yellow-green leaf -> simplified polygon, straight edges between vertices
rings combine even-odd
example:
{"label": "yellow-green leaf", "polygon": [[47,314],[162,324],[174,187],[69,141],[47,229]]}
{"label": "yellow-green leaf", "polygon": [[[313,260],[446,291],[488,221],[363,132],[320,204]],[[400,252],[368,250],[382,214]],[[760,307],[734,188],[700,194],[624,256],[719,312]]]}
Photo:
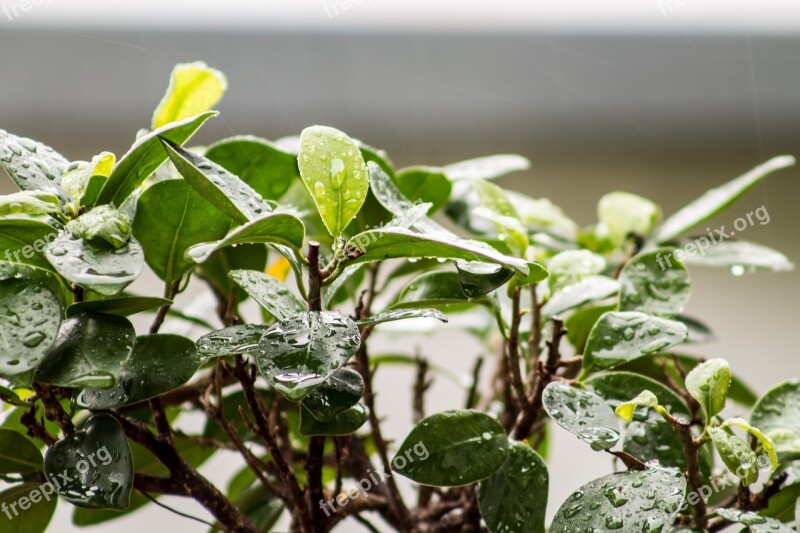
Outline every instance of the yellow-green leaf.
{"label": "yellow-green leaf", "polygon": [[188,118],[210,110],[217,104],[224,94],[227,88],[227,79],[223,73],[210,67],[204,62],[195,62],[176,65],[172,73],[169,86],[165,95],[155,111],[152,122],[152,129],[156,129],[170,123]]}

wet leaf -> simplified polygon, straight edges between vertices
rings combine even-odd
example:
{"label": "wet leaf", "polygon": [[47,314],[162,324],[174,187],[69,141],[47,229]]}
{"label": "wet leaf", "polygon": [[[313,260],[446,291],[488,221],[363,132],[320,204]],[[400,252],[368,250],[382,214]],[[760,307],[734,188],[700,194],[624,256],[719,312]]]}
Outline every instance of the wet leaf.
{"label": "wet leaf", "polygon": [[446,166],[442,169],[449,179],[453,181],[482,179],[487,180],[494,179],[508,174],[513,172],[524,171],[530,169],[530,163],[528,159],[522,156],[514,154],[497,154],[463,161],[451,164]]}
{"label": "wet leaf", "polygon": [[726,420],[720,427],[724,429],[734,426],[746,431],[758,440],[761,447],[768,456],[770,460],[771,466],[773,471],[778,468],[779,464],[777,454],[775,450],[773,441],[763,433],[760,429],[753,426],[743,419],[741,418],[735,417]]}
{"label": "wet leaf", "polygon": [[60,199],[56,193],[43,191],[23,191],[15,193],[0,196],[0,217],[20,215],[34,216],[41,215],[47,215],[58,212],[60,208]]}
{"label": "wet leaf", "polygon": [[128,316],[147,311],[153,310],[173,303],[169,300],[164,298],[136,296],[122,296],[120,297],[86,301],[73,304],[66,309],[66,318],[72,318],[90,312],[101,313],[122,316]]}
{"label": "wet leaf", "polygon": [[502,466],[508,456],[510,444],[503,428],[496,420],[484,413],[472,410],[448,410],[426,417],[415,426],[401,445],[392,461],[394,471],[420,484],[435,486],[462,486],[488,478]]}
{"label": "wet leaf", "polygon": [[672,525],[683,503],[683,496],[686,489],[686,480],[677,469],[654,468],[643,470],[612,474],[586,484],[571,495],[558,510],[551,526],[551,531],[563,533],[583,533],[587,531],[656,532],[664,530]]}
{"label": "wet leaf", "polygon": [[165,334],[138,336],[129,358],[121,363],[114,386],[107,389],[85,388],[76,396],[75,403],[79,406],[90,409],[108,409],[140,402],[164,393],[188,382],[197,370],[198,366],[195,344],[188,339],[177,335]]}
{"label": "wet leaf", "polygon": [[724,409],[731,381],[731,372],[728,362],[722,359],[713,359],[700,364],[687,375],[685,384],[688,392],[698,401],[705,411],[708,420],[717,415]]}
{"label": "wet leaf", "polygon": [[516,256],[522,256],[527,249],[529,243],[528,232],[516,210],[503,189],[496,185],[484,180],[473,180],[473,186],[478,196],[482,208],[476,209],[474,213],[493,222],[500,238]]}
{"label": "wet leaf", "polygon": [[598,203],[598,219],[614,246],[620,246],[630,234],[642,236],[647,236],[661,219],[661,211],[659,207],[649,200],[634,194],[623,192],[613,192],[603,196]]}
{"label": "wet leaf", "polygon": [[618,420],[610,405],[601,397],[589,390],[577,388],[562,382],[552,382],[545,388],[542,398],[543,407],[549,416],[560,426],[589,444],[596,451],[609,449],[617,443],[620,437]]}
{"label": "wet leaf", "polygon": [[[471,298],[483,296],[492,292],[503,285],[513,277],[514,271],[492,263],[460,261],[455,261],[461,287],[465,295]],[[546,272],[540,268],[537,272],[543,272],[546,277]]]}
{"label": "wet leaf", "polygon": [[514,443],[509,449],[508,458],[501,468],[490,477],[480,482],[478,490],[478,502],[480,513],[492,533],[544,533],[549,480],[547,467],[544,461],[532,448],[520,443]]}
{"label": "wet leaf", "polygon": [[320,215],[330,234],[334,237],[339,237],[365,203],[369,186],[369,173],[361,152],[352,140],[342,132],[330,127],[320,126],[312,126],[302,131],[301,138],[301,147],[298,156],[298,163],[302,180],[314,200]]}
{"label": "wet leaf", "polygon": [[[95,414],[87,421],[83,429],[76,432],[53,445],[48,451],[45,458],[45,473],[48,479],[57,489],[58,494],[67,501],[79,507],[123,510],[128,507],[133,481],[133,466],[131,452],[123,429],[113,416],[106,414]],[[65,481],[64,474],[72,481]]]}
{"label": "wet leaf", "polygon": [[700,197],[670,216],[656,231],[653,237],[654,242],[661,243],[669,241],[675,238],[718,213],[733,203],[762,179],[771,173],[794,165],[795,159],[790,156],[779,156],[755,168],[749,172],[717,188],[707,191]]}
{"label": "wet leaf", "polygon": [[617,305],[607,305],[603,306],[587,307],[577,310],[568,317],[564,324],[567,330],[567,336],[569,341],[573,346],[577,353],[583,353],[590,333],[595,324],[604,313],[615,310]]}
{"label": "wet leaf", "polygon": [[58,235],[58,231],[52,226],[43,222],[26,219],[0,219],[0,249],[2,253],[1,259],[6,261],[35,267],[50,271],[54,270],[43,254],[45,244],[55,239]]}
{"label": "wet leaf", "polygon": [[592,276],[572,285],[566,286],[554,294],[542,308],[542,314],[549,316],[557,316],[569,310],[616,295],[619,289],[619,282],[604,276]]}
{"label": "wet leaf", "polygon": [[[794,270],[794,264],[784,255],[779,252],[765,246],[744,241],[726,241],[717,243],[698,253],[686,253],[684,260],[685,264],[702,266],[769,270],[779,272]],[[682,241],[684,249],[688,249],[685,244],[694,242],[695,246],[702,239],[707,237],[702,236],[698,238]]]}
{"label": "wet leaf", "polygon": [[225,237],[230,227],[229,219],[201,196],[183,180],[167,180],[155,184],[147,189],[140,197],[133,227],[134,234],[144,250],[146,262],[158,277],[168,284],[179,279],[194,266],[194,262],[185,258],[186,250],[199,243],[219,240]]}
{"label": "wet leaf", "polygon": [[437,309],[430,309],[411,308],[407,309],[395,309],[382,312],[376,315],[363,320],[355,321],[358,326],[373,325],[390,322],[415,318],[433,318],[443,322],[448,322],[446,315]]}
{"label": "wet leaf", "polygon": [[415,278],[404,287],[390,307],[395,308],[419,308],[423,307],[440,308],[445,308],[449,305],[468,303],[470,299],[464,294],[458,276],[455,272],[429,272]]}
{"label": "wet leaf", "polygon": [[234,270],[229,273],[229,277],[262,307],[279,320],[283,320],[306,310],[307,306],[302,302],[289,290],[287,285],[262,272],[243,270]]}
{"label": "wet leaf", "polygon": [[746,512],[735,509],[729,509],[721,508],[715,510],[717,515],[731,522],[743,524],[748,526],[747,532],[756,533],[794,533],[794,529],[774,519],[764,517],[754,512]]}
{"label": "wet leaf", "polygon": [[717,427],[708,427],[707,430],[722,460],[731,473],[739,477],[743,485],[747,486],[753,483],[757,480],[759,473],[758,459],[755,453],[744,440]]}
{"label": "wet leaf", "polygon": [[342,412],[334,418],[324,422],[317,420],[306,408],[301,408],[300,423],[300,434],[306,436],[339,436],[350,435],[359,429],[369,418],[368,410],[364,405],[359,403],[349,408]]}
{"label": "wet leaf", "polygon": [[758,400],[753,408],[749,422],[775,441],[775,448],[782,460],[788,457],[800,457],[800,380],[791,380],[774,387]]}
{"label": "wet leaf", "polygon": [[308,413],[312,414],[315,419],[321,422],[329,422],[357,404],[363,395],[364,383],[360,374],[351,368],[343,367],[338,370],[320,385],[313,390],[303,399],[302,403]]}
{"label": "wet leaf", "polygon": [[255,354],[258,350],[259,343],[269,327],[257,324],[241,324],[212,332],[197,340],[197,354],[200,362],[205,362],[216,357],[221,357],[239,353],[248,354]]}
{"label": "wet leaf", "polygon": [[[47,489],[47,495],[43,495],[42,486],[38,483],[24,483],[9,488],[0,493],[0,506],[10,509],[16,504],[17,513],[8,513],[12,516],[2,516],[4,533],[41,533],[46,531],[55,511],[57,503],[57,497]],[[20,504],[23,498],[27,498],[27,508],[23,508]],[[38,494],[36,503],[30,500],[34,493]]]}
{"label": "wet leaf", "polygon": [[204,198],[238,224],[242,224],[259,218],[272,211],[271,206],[254,190],[242,180],[222,167],[203,157],[181,147],[167,139],[162,139],[163,145],[173,163],[188,184]]}
{"label": "wet leaf", "polygon": [[141,246],[135,238],[131,238],[125,246],[115,250],[109,246],[94,244],[74,237],[68,234],[63,234],[46,246],[45,254],[50,262],[61,275],[72,283],[107,296],[116,295],[132,282],[137,279],[144,265],[144,253]]}
{"label": "wet leaf", "polygon": [[452,185],[449,179],[439,168],[418,166],[401,169],[396,175],[395,182],[398,188],[406,198],[416,203],[423,202],[432,204],[430,212],[435,212],[445,205],[450,196]]}
{"label": "wet leaf", "polygon": [[238,303],[246,300],[249,296],[237,288],[236,284],[228,278],[228,273],[233,270],[252,270],[263,271],[267,269],[268,254],[266,246],[262,244],[241,244],[234,247],[229,247],[221,249],[209,256],[199,267],[205,280],[219,293],[229,295],[235,292]]}
{"label": "wet leaf", "polygon": [[204,62],[199,61],[191,63],[184,63],[176,65],[171,74],[169,86],[163,98],[154,113],[152,121],[152,128],[156,129],[167,125],[171,123],[189,118],[212,109],[223,96],[227,88],[227,79],[223,73],[210,67]]}
{"label": "wet leaf", "polygon": [[61,320],[61,309],[57,298],[47,289],[32,281],[23,279],[10,279],[0,281],[0,349],[0,375],[6,377],[21,375],[33,369],[45,355],[56,338]]}
{"label": "wet leaf", "polygon": [[61,176],[68,163],[64,157],[49,147],[31,139],[16,136],[0,129],[0,167],[4,169],[22,191],[48,191],[56,194],[62,198],[66,198],[60,186]]}
{"label": "wet leaf", "polygon": [[547,261],[547,269],[549,273],[548,282],[551,292],[555,293],[567,286],[572,285],[592,276],[599,275],[606,267],[606,262],[604,258],[588,250],[567,250],[557,254]]}
{"label": "wet leaf", "polygon": [[63,322],[60,329],[58,337],[47,355],[38,365],[34,374],[34,382],[70,388],[87,387],[107,388],[114,385],[121,363],[129,357],[135,340],[135,331],[133,326],[127,319],[118,316],[95,313],[87,313]]}
{"label": "wet leaf", "polygon": [[19,474],[38,471],[42,471],[43,463],[42,455],[37,446],[22,434],[12,429],[0,429],[0,474]]}
{"label": "wet leaf", "polygon": [[127,153],[118,161],[102,189],[95,205],[113,204],[119,207],[136,189],[166,161],[168,157],[162,146],[162,138],[176,144],[183,144],[210,118],[217,112],[206,112],[195,117],[168,124],[138,139]]}
{"label": "wet leaf", "polygon": [[73,236],[100,245],[109,245],[116,249],[122,248],[128,241],[131,235],[131,220],[125,213],[116,209],[110,205],[101,205],[94,208],[67,223],[66,228]]}
{"label": "wet leaf", "polygon": [[595,324],[588,339],[583,361],[584,373],[611,368],[636,358],[654,353],[683,342],[688,334],[686,326],[681,323],[636,312],[606,312]]}
{"label": "wet leaf", "polygon": [[257,360],[259,371],[275,389],[292,401],[299,401],[328,378],[354,355],[360,344],[359,330],[353,321],[340,313],[331,311],[322,312],[306,312],[294,315],[270,327],[265,333],[260,343]]}
{"label": "wet leaf", "polygon": [[[637,255],[626,264],[619,277],[620,287],[620,311],[635,311],[670,318],[682,313],[690,295],[690,279],[685,267],[672,256],[674,249],[659,249],[643,254]],[[662,256],[668,256],[672,259],[667,263]]]}

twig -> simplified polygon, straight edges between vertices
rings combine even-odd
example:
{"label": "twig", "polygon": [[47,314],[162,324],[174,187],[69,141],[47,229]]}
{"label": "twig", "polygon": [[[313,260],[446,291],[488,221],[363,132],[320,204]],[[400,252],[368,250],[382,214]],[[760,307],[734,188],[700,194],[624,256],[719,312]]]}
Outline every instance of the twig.
{"label": "twig", "polygon": [[478,399],[478,390],[480,379],[480,374],[484,361],[483,357],[479,355],[476,359],[472,373],[472,380],[465,403],[465,408],[470,409],[474,407]]}
{"label": "twig", "polygon": [[[172,303],[159,307],[150,329],[150,333],[153,334],[157,333],[162,325],[171,307]],[[172,302],[180,290],[181,282],[179,278],[173,282],[166,291],[165,297]]]}
{"label": "twig", "polygon": [[44,385],[34,384],[33,388],[37,396],[43,402],[45,416],[52,421],[57,423],[64,435],[71,435],[76,430],[70,416],[64,410],[52,388]]}
{"label": "twig", "polygon": [[427,360],[421,358],[417,358],[417,371],[413,394],[413,401],[414,421],[417,422],[421,421],[425,416],[424,400],[425,394],[429,388],[432,382],[427,379],[428,365]]}
{"label": "twig", "polygon": [[521,318],[522,316],[520,310],[521,288],[515,288],[512,295],[512,318],[509,336],[506,346],[507,363],[509,374],[509,379],[515,392],[518,410],[520,413],[525,411],[529,408],[529,403],[527,394],[521,373],[520,364],[519,341],[519,333]]}
{"label": "twig", "polygon": [[541,308],[537,294],[537,284],[532,284],[530,288],[531,306],[531,320],[529,337],[528,342],[529,346],[528,375],[528,389],[532,395],[535,384],[537,367],[540,356],[541,334]]}

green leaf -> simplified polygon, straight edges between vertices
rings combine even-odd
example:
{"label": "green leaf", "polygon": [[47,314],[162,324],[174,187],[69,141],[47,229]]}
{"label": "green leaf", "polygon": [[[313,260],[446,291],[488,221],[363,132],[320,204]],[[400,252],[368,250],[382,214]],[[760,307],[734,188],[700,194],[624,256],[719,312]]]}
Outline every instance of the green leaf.
{"label": "green leaf", "polygon": [[369,176],[367,167],[361,152],[353,141],[343,133],[333,128],[322,126],[312,126],[302,131],[301,138],[301,147],[298,157],[298,165],[303,182],[314,200],[320,215],[329,233],[334,237],[339,237],[364,204],[369,187]]}
{"label": "green leaf", "polygon": [[583,353],[591,331],[595,324],[604,313],[615,310],[617,305],[587,307],[577,310],[568,317],[564,324],[567,330],[567,335],[568,339],[575,349],[577,353]]}
{"label": "green leaf", "polygon": [[395,309],[382,312],[376,315],[363,320],[355,321],[358,326],[372,325],[415,318],[433,318],[445,323],[448,322],[446,315],[437,309],[413,308],[407,309]]}
{"label": "green leaf", "polygon": [[341,367],[319,386],[314,389],[303,399],[302,403],[306,410],[317,420],[321,422],[329,422],[357,404],[363,395],[364,383],[360,373],[348,367]]}
{"label": "green leaf", "polygon": [[[684,263],[691,265],[714,267],[723,267],[768,270],[778,272],[790,271],[794,269],[793,263],[784,255],[779,252],[765,246],[744,241],[726,241],[717,243],[697,253],[688,253],[688,248],[685,243],[681,248],[687,251],[684,255]],[[701,250],[697,245],[703,237],[688,241],[689,243],[694,242],[696,249]]]}
{"label": "green leaf", "polygon": [[720,427],[723,429],[733,426],[735,426],[746,431],[757,439],[768,456],[770,461],[773,472],[778,467],[779,461],[772,440],[763,433],[760,429],[753,426],[741,418],[736,417],[726,420]]}
{"label": "green leaf", "polygon": [[238,290],[236,284],[228,278],[228,272],[241,269],[263,271],[267,268],[268,255],[266,246],[262,244],[241,244],[234,247],[223,248],[214,253],[199,266],[204,280],[212,286],[214,290],[222,294],[230,295],[235,292],[237,301],[241,302],[247,299],[248,295],[242,291]]}
{"label": "green leaf", "polygon": [[667,266],[662,259],[662,255],[672,255],[675,249],[660,249],[638,255],[627,263],[619,276],[620,288],[620,311],[635,311],[670,318],[682,312],[690,296],[690,282],[688,273],[684,265],[676,260]]}
{"label": "green leaf", "polygon": [[72,299],[72,288],[68,287],[65,281],[53,271],[49,265],[47,270],[42,268],[10,262],[0,261],[0,280],[15,279],[23,279],[35,282],[50,290],[57,298],[62,307],[66,307]]}
{"label": "green leaf", "polygon": [[68,164],[66,159],[51,148],[31,139],[19,137],[0,129],[0,167],[4,169],[22,191],[45,191],[57,194],[61,199],[65,196],[60,186],[61,176]]}
{"label": "green leaf", "polygon": [[722,429],[715,427],[709,427],[707,430],[722,460],[731,473],[739,477],[743,485],[747,486],[753,483],[757,480],[759,472],[758,461],[756,454],[751,449],[747,442],[736,436],[729,433]]}
{"label": "green leaf", "polygon": [[416,233],[407,229],[394,227],[365,231],[350,239],[349,246],[357,248],[363,253],[350,261],[351,264],[397,258],[422,258],[431,257],[447,259],[458,259],[496,263],[515,270],[525,277],[530,273],[527,261],[505,255],[485,243],[469,240],[452,240],[441,236]]}
{"label": "green leaf", "polygon": [[34,282],[22,279],[0,280],[0,357],[0,376],[9,377],[24,374],[33,369],[45,355],[56,338],[61,320],[61,310],[58,300],[49,290]]}
{"label": "green leaf", "polygon": [[800,501],[800,483],[795,482],[787,485],[784,485],[781,490],[770,498],[766,509],[761,510],[761,514],[768,517],[785,522],[795,521],[799,525],[796,519],[800,518],[800,513],[797,513],[800,509],[797,502]]}
{"label": "green leaf", "polygon": [[292,316],[270,327],[265,333],[261,341],[256,359],[260,372],[274,388],[292,401],[299,401],[328,378],[354,355],[360,344],[360,336],[358,328],[352,320],[338,312],[326,311],[322,312],[306,312]]}
{"label": "green leaf", "polygon": [[750,418],[751,425],[758,428],[768,436],[774,439],[776,451],[779,455],[800,456],[800,380],[795,379],[783,383],[773,388],[758,400],[753,408]]}
{"label": "green leaf", "polygon": [[743,524],[748,526],[747,531],[751,533],[794,533],[794,529],[776,520],[764,517],[754,512],[746,512],[735,509],[720,508],[715,510],[717,515],[731,522]]}
{"label": "green leaf", "polygon": [[688,334],[687,343],[707,343],[715,340],[715,335],[708,325],[701,321],[693,317],[686,315],[680,315],[674,318],[685,324],[688,330]]}
{"label": "green leaf", "polygon": [[542,313],[547,316],[557,316],[569,310],[594,302],[608,298],[618,293],[620,285],[618,281],[604,276],[592,276],[572,285],[567,286],[554,294],[542,308]]}
{"label": "green leaf", "polygon": [[633,399],[622,403],[615,408],[615,414],[626,422],[632,422],[635,410],[640,407],[655,408],[659,406],[657,397],[650,390],[645,390]]}
{"label": "green leaf", "polygon": [[[266,532],[275,530],[274,527],[283,513],[285,507],[281,500],[271,493],[267,492],[265,488],[259,484],[244,491],[233,500],[234,505],[242,511],[258,530]],[[217,529],[213,529],[212,532],[216,533]]]}
{"label": "green leaf", "polygon": [[[67,501],[80,507],[123,510],[128,507],[133,481],[133,465],[131,453],[126,436],[120,424],[113,416],[101,413],[92,416],[86,423],[83,429],[75,432],[56,443],[48,450],[45,459],[45,473],[50,483],[56,486],[57,492]],[[66,481],[63,475],[67,476],[72,481]]]}
{"label": "green leaf", "polygon": [[269,327],[257,324],[242,324],[211,332],[197,340],[197,354],[200,362],[205,362],[213,358],[242,353],[253,354],[257,352],[259,343]]}
{"label": "green leaf", "polygon": [[210,67],[204,62],[199,62],[177,64],[173,69],[167,91],[154,113],[152,121],[152,129],[157,129],[172,123],[189,118],[210,110],[217,104],[224,94],[227,88],[227,79],[223,73]]}
{"label": "green leaf", "polygon": [[121,362],[117,379],[113,387],[106,389],[85,388],[77,396],[75,403],[82,407],[90,409],[108,409],[140,402],[164,393],[188,382],[197,370],[198,366],[195,346],[193,342],[181,336],[166,334],[138,336],[129,358]]}
{"label": "green leaf", "polygon": [[116,161],[115,154],[108,152],[102,152],[92,158],[91,162],[75,162],[69,165],[63,174],[61,184],[64,191],[71,202],[66,206],[72,214],[80,213],[80,208],[94,206],[98,195],[111,172]]}
{"label": "green leaf", "polygon": [[[514,276],[514,271],[492,263],[460,261],[456,260],[455,263],[461,288],[465,295],[471,298],[487,295],[502,286]],[[537,272],[546,274],[543,268],[539,268]]]}
{"label": "green leaf", "polygon": [[368,410],[364,405],[359,403],[345,410],[331,420],[323,422],[318,420],[305,408],[301,408],[300,423],[300,434],[306,436],[343,436],[352,434],[360,428],[369,418]]}
{"label": "green leaf", "polygon": [[511,154],[499,154],[467,160],[447,165],[442,169],[451,181],[470,180],[475,180],[479,179],[486,180],[494,179],[508,174],[513,172],[524,171],[530,169],[530,163],[528,159],[519,155]]}
{"label": "green leaf", "polygon": [[308,307],[292,293],[285,284],[262,272],[246,270],[236,270],[229,273],[230,278],[268,312],[279,320],[284,320],[291,316],[303,312]]}
{"label": "green leaf", "polygon": [[619,425],[613,410],[602,397],[587,389],[576,388],[562,382],[552,382],[545,388],[542,398],[543,407],[549,416],[560,426],[589,444],[596,451],[609,449],[617,443],[620,437]]}
{"label": "green leaf", "polygon": [[395,182],[398,188],[405,197],[415,203],[423,202],[432,204],[431,213],[436,212],[445,205],[450,196],[452,189],[452,184],[446,175],[439,168],[418,166],[402,169],[396,174]]}
{"label": "green leaf", "polygon": [[515,255],[522,256],[528,248],[529,242],[527,229],[522,222],[519,215],[503,189],[496,185],[484,180],[473,180],[473,186],[478,195],[482,208],[476,209],[475,214],[483,217],[493,222],[501,240],[510,248]]}
{"label": "green leaf", "polygon": [[0,196],[0,217],[19,215],[35,216],[40,215],[47,215],[58,212],[60,208],[60,200],[57,194],[45,191],[22,191],[16,193]]}
{"label": "green leaf", "polygon": [[89,312],[101,313],[122,316],[128,316],[147,311],[153,310],[167,305],[171,305],[172,301],[164,298],[135,296],[122,296],[120,297],[86,301],[73,304],[66,309],[66,318],[72,318]]}
{"label": "green leaf", "polygon": [[668,218],[656,231],[652,239],[655,243],[661,243],[669,241],[705,221],[729,206],[749,190],[762,179],[771,173],[795,165],[795,159],[790,156],[779,156],[757,167],[745,174],[717,188],[710,190]]}
{"label": "green leaf", "polygon": [[158,277],[168,284],[179,279],[194,266],[195,262],[185,259],[185,252],[194,245],[224,238],[230,226],[229,219],[201,196],[183,180],[167,180],[155,184],[147,189],[140,197],[133,227],[134,234],[144,250],[146,262]]}
{"label": "green leaf", "polygon": [[622,531],[626,532],[659,531],[671,527],[682,505],[686,488],[686,480],[678,470],[653,467],[644,470],[634,470],[609,475],[586,484],[570,496],[557,511],[550,530],[565,533],[581,533],[585,531]]}
{"label": "green leaf", "polygon": [[548,282],[551,292],[556,292],[566,287],[577,283],[587,278],[600,274],[606,267],[606,262],[604,258],[588,250],[567,250],[556,255],[547,262]]}
{"label": "green leaf", "polygon": [[684,341],[688,334],[687,328],[682,323],[636,312],[606,312],[595,324],[588,339],[583,361],[584,373],[611,368],[636,358],[655,353]]}
{"label": "green leaf", "polygon": [[603,196],[598,203],[598,218],[601,227],[607,234],[614,246],[620,246],[630,233],[641,236],[647,236],[661,219],[661,209],[648,199],[627,192],[613,192]]}
{"label": "green leaf", "polygon": [[107,296],[116,295],[132,282],[137,279],[144,265],[144,253],[141,246],[135,238],[131,238],[125,246],[116,250],[108,246],[95,244],[74,237],[68,234],[63,234],[48,245],[44,253],[58,273],[72,283]]}
{"label": "green leaf", "polygon": [[43,466],[42,454],[34,443],[17,431],[10,429],[0,429],[0,474],[20,474],[42,470]]}
{"label": "green leaf", "polygon": [[510,445],[504,429],[495,419],[484,413],[473,410],[448,410],[426,417],[415,426],[401,445],[392,461],[393,471],[421,484],[435,486],[464,486],[488,478],[502,466],[508,456]]}
{"label": "green leaf", "polygon": [[0,492],[0,507],[9,509],[8,515],[3,514],[3,532],[8,533],[41,533],[46,531],[56,509],[57,499],[53,494],[51,486],[34,483],[17,485]]}
{"label": "green leaf", "polygon": [[138,139],[127,153],[118,161],[103,188],[95,205],[101,204],[112,204],[119,206],[151,175],[167,160],[167,155],[162,146],[162,138],[176,144],[184,144],[208,119],[217,114],[216,112],[206,112],[195,117],[168,124]]}
{"label": "green leaf", "polygon": [[[455,272],[438,271],[422,274],[407,284],[401,291],[390,307],[395,308],[417,308],[428,307],[442,309],[450,305],[467,303],[471,300],[464,294],[458,276]],[[476,303],[483,303],[484,299],[474,301]]]}
{"label": "green leaf", "polygon": [[286,246],[294,250],[299,250],[302,246],[305,234],[305,229],[302,222],[292,215],[281,213],[268,214],[232,230],[222,239],[218,241],[198,244],[188,249],[185,255],[202,264],[215,252],[224,248],[240,244],[263,243]]}
{"label": "green leaf", "polygon": [[491,477],[480,482],[478,489],[478,502],[480,513],[490,531],[497,533],[544,533],[549,481],[547,467],[543,459],[532,448],[520,443],[516,443],[510,446],[507,461]]}
{"label": "green leaf", "polygon": [[113,387],[121,365],[130,355],[135,341],[135,330],[132,324],[124,317],[94,313],[87,313],[65,321],[62,325],[57,339],[47,355],[39,364],[34,375],[34,381],[45,384],[71,388],[93,387],[100,388]]}
{"label": "green leaf", "polygon": [[0,249],[2,253],[1,259],[10,262],[22,264],[52,271],[52,267],[43,254],[46,244],[58,237],[58,231],[52,226],[43,222],[26,219],[0,219]]}
{"label": "green leaf", "polygon": [[724,409],[731,381],[731,372],[728,362],[722,359],[713,359],[697,365],[687,376],[685,384],[688,392],[698,401],[705,411],[707,420],[717,415]]}
{"label": "green leaf", "polygon": [[131,234],[131,220],[126,214],[109,205],[100,205],[81,215],[76,219],[72,220],[66,225],[66,229],[75,237],[100,245],[107,244],[117,249],[122,248],[129,241]]}

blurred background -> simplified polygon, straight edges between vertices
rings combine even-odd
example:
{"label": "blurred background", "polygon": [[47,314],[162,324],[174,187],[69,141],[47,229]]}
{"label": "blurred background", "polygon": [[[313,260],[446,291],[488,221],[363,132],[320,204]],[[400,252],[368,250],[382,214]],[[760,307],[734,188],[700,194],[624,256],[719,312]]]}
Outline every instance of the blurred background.
{"label": "blurred background", "polygon": [[[192,141],[201,144],[234,134],[253,134],[272,139],[296,133],[314,123],[330,125],[387,151],[398,166],[446,163],[499,152],[519,153],[532,160],[532,170],[502,179],[502,184],[537,197],[548,197],[582,225],[594,222],[597,198],[611,190],[631,191],[657,201],[667,215],[710,187],[720,184],[777,154],[800,155],[800,9],[795,0],[737,3],[720,0],[581,0],[542,2],[514,0],[439,2],[420,0],[279,0],[207,2],[192,1],[0,0],[0,128],[46,142],[71,159],[86,159],[104,149],[123,155],[139,128],[146,127],[175,63],[201,59],[226,73],[231,85],[216,117]],[[694,352],[726,359],[758,392],[800,373],[793,327],[799,315],[800,277],[797,273],[732,275],[724,271],[693,268],[694,292],[688,311],[711,324],[719,340]],[[800,168],[773,175],[709,226],[716,228],[764,205],[770,214],[770,223],[749,228],[744,238],[779,249],[795,261],[800,260],[800,209]],[[550,513],[580,484],[611,471],[611,462],[556,429],[551,454]],[[385,348],[412,354],[419,343],[432,361],[467,373],[476,354],[465,339],[444,327],[433,339],[383,338]],[[401,377],[378,377],[378,408],[388,418],[388,436],[401,441],[411,424],[409,391],[411,372],[400,371]],[[151,508],[92,531],[206,530],[162,509]],[[456,386],[440,379],[434,388],[429,412],[462,405],[462,394]],[[233,468],[223,455],[205,468],[211,478],[222,482]],[[62,504],[50,531],[72,531],[69,509]],[[202,511],[176,499],[168,503],[202,517]],[[12,191],[11,180],[1,180],[0,194]],[[347,524],[343,531],[358,531],[358,525]]]}

